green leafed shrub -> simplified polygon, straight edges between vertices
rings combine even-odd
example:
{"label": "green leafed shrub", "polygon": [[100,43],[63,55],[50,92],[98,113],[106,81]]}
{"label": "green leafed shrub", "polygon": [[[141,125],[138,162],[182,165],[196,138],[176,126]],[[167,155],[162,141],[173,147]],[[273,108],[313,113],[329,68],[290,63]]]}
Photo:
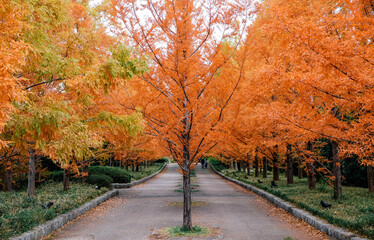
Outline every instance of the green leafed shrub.
{"label": "green leafed shrub", "polygon": [[58,171],[53,171],[48,174],[48,179],[56,182],[61,182],[63,181],[64,171],[62,170]]}
{"label": "green leafed shrub", "polygon": [[112,178],[114,183],[127,183],[131,182],[131,175],[124,169],[122,169],[117,167],[99,166],[92,166],[88,168],[89,174],[90,175],[97,174],[101,174],[106,175]]}
{"label": "green leafed shrub", "polygon": [[221,172],[222,170],[227,169],[228,166],[224,163],[217,159],[212,157],[207,157],[209,158],[205,158],[205,160],[209,161],[214,167],[217,171]]}
{"label": "green leafed shrub", "polygon": [[164,157],[159,159],[158,159],[155,161],[153,162],[158,163],[165,163],[169,162],[168,158]]}
{"label": "green leafed shrub", "polygon": [[112,178],[106,175],[102,174],[94,174],[88,177],[88,183],[91,184],[96,185],[102,187],[110,187],[113,180]]}

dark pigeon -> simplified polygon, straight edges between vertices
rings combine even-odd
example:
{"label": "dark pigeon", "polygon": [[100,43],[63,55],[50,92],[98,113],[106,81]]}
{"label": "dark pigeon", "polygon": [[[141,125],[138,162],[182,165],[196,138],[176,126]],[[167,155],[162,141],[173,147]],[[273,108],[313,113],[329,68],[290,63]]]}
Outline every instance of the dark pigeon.
{"label": "dark pigeon", "polygon": [[45,208],[49,208],[55,203],[52,202],[47,203],[49,204],[42,204],[42,208],[47,209]]}
{"label": "dark pigeon", "polygon": [[322,201],[320,202],[322,207],[325,208],[331,208],[332,205],[328,203],[327,204],[324,200],[320,200]]}

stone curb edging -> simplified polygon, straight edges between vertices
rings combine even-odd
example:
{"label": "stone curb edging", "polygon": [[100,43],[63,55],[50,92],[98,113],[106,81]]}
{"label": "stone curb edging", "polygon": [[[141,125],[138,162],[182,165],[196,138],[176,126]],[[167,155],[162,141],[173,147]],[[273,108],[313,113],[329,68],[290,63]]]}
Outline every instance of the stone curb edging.
{"label": "stone curb edging", "polygon": [[145,182],[149,180],[158,174],[163,171],[167,164],[168,163],[164,163],[164,164],[161,168],[161,169],[154,173],[148,176],[138,180],[128,183],[114,183],[113,182],[112,187],[116,189],[126,188],[130,188],[134,186],[138,185]]}
{"label": "stone curb edging", "polygon": [[27,232],[26,232],[19,236],[8,239],[11,240],[36,240],[48,235],[57,230],[71,221],[82,215],[103,202],[119,194],[118,190],[114,189],[94,199],[80,207],[73,210],[67,213],[61,215],[43,224],[38,226]]}
{"label": "stone curb edging", "polygon": [[245,188],[250,190],[260,196],[263,197],[270,202],[286,211],[296,217],[306,222],[317,229],[327,234],[331,237],[335,238],[339,240],[369,240],[365,238],[362,238],[351,232],[349,232],[341,228],[334,226],[319,218],[306,211],[300,209],[276,196],[258,188],[253,186],[231,178],[217,171],[211,163],[210,165],[215,173],[228,180]]}

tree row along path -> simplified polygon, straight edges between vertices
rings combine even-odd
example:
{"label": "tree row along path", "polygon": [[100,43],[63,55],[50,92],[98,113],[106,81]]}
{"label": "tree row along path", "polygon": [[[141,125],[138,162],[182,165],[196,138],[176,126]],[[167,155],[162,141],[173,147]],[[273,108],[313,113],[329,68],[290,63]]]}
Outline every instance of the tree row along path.
{"label": "tree row along path", "polygon": [[[199,166],[195,169],[196,177],[193,181],[192,201],[201,203],[192,207],[193,224],[198,225],[219,228],[219,233],[217,237],[193,238],[197,239],[229,239],[282,240],[288,237],[294,239],[330,239],[325,235],[304,222],[293,217],[279,208],[275,207],[253,193],[231,183],[214,174],[211,169],[203,169]],[[177,164],[168,164],[167,169],[161,174],[148,182],[129,189],[121,189],[118,196],[107,201],[52,235],[47,239],[132,239],[136,240],[145,239],[153,239],[152,235],[158,228],[181,225],[182,205],[178,204],[183,200],[183,193],[177,189],[181,189],[182,177],[177,171]]]}

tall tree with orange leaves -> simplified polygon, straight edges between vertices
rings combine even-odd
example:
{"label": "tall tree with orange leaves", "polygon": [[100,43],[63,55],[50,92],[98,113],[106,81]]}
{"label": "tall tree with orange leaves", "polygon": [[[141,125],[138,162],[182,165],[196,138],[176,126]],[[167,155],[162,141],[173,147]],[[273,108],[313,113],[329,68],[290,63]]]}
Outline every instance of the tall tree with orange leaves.
{"label": "tall tree with orange leaves", "polygon": [[[251,49],[253,53],[255,71],[247,71],[253,84],[251,89],[252,99],[259,99],[257,106],[251,114],[261,119],[262,127],[272,125],[281,138],[277,140],[292,144],[307,146],[306,155],[312,156],[312,142],[319,138],[325,138],[331,140],[333,151],[333,170],[334,194],[337,199],[342,196],[340,163],[344,155],[353,153],[361,157],[360,161],[371,169],[374,146],[371,141],[373,134],[373,90],[373,25],[373,7],[370,1],[349,1],[269,0],[263,2],[261,11],[252,27],[248,33],[248,37],[253,43]],[[313,161],[306,164],[313,168]]]}
{"label": "tall tree with orange leaves", "polygon": [[[141,76],[140,82],[133,82],[137,87],[134,94],[128,96],[134,104],[126,106],[130,110],[134,110],[138,107],[147,121],[146,133],[159,139],[163,147],[169,151],[180,166],[180,171],[183,175],[184,204],[183,211],[183,226],[192,230],[191,205],[191,190],[190,173],[203,154],[215,146],[221,134],[221,123],[227,107],[242,78],[242,67],[245,59],[244,54],[239,55],[236,50],[242,41],[247,22],[254,9],[250,1],[218,1],[214,0],[204,1],[196,0],[168,1],[131,1],[111,0],[109,10],[111,14],[110,18],[118,33],[130,37],[129,41],[149,58],[150,70]],[[221,76],[220,70],[224,65],[229,65],[238,71],[230,75]]]}

